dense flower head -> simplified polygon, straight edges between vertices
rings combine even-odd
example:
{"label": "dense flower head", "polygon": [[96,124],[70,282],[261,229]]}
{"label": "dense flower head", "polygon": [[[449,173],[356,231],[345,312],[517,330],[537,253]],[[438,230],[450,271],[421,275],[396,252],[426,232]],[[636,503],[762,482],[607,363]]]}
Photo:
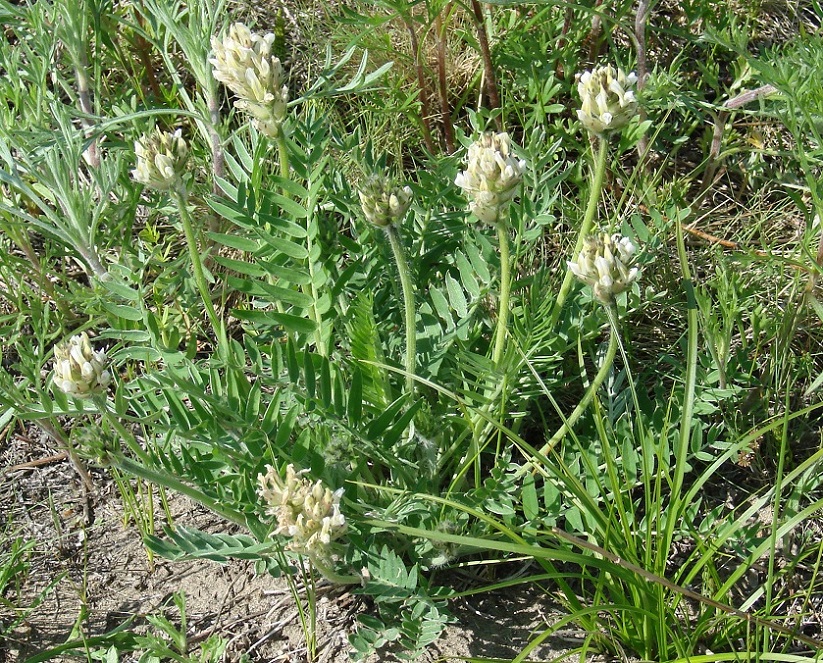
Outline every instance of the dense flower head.
{"label": "dense flower head", "polygon": [[462,189],[469,199],[470,209],[479,220],[493,224],[499,220],[501,212],[513,198],[521,181],[526,165],[525,160],[518,160],[513,153],[511,141],[507,133],[485,132],[469,147],[466,170],[460,172],[455,179],[455,184]]}
{"label": "dense flower head", "polygon": [[267,473],[258,475],[258,494],[269,506],[268,512],[277,519],[276,534],[289,537],[290,541],[287,547],[291,550],[323,559],[329,556],[329,543],[345,533],[346,523],[345,518],[340,511],[339,505],[342,489],[333,492],[320,481],[313,483],[303,477],[304,471],[296,471],[293,465],[289,464],[286,469],[285,480],[281,479],[276,469],[267,465]]}
{"label": "dense flower head", "polygon": [[280,134],[282,124],[286,116],[288,97],[288,87],[284,84],[285,72],[279,59],[271,54],[275,34],[260,35],[251,31],[242,23],[233,23],[222,40],[215,36],[210,39],[214,57],[208,61],[214,66],[213,73],[215,79],[225,84],[237,97],[235,107],[251,115],[260,131],[267,136],[276,137]]}
{"label": "dense flower head", "polygon": [[92,348],[88,335],[84,332],[78,335],[73,336],[66,342],[57,345],[54,349],[54,383],[59,389],[72,396],[83,398],[105,389],[111,381],[111,376],[107,368],[108,360],[104,351],[96,351]]}
{"label": "dense flower head", "polygon": [[358,192],[363,212],[369,222],[378,227],[387,227],[391,225],[398,225],[404,217],[412,201],[412,189],[408,186],[401,187],[394,185],[388,177],[381,175],[372,175],[359,187]]}
{"label": "dense flower head", "polygon": [[640,277],[640,270],[633,266],[635,258],[636,248],[630,239],[619,234],[602,233],[588,237],[576,261],[568,263],[568,267],[576,277],[591,287],[596,298],[606,304],[612,302],[615,296],[627,290]]}
{"label": "dense flower head", "polygon": [[180,129],[172,133],[155,129],[152,133],[143,135],[140,140],[135,141],[135,152],[137,159],[136,168],[130,172],[134,180],[159,191],[176,190],[183,186],[183,177],[188,156],[188,147]]}
{"label": "dense flower head", "polygon": [[578,118],[587,130],[598,135],[618,130],[626,126],[637,111],[637,100],[631,87],[638,81],[635,73],[625,74],[621,69],[616,69],[610,65],[596,67],[591,71],[586,71],[578,76],[578,92],[581,99],[581,108],[577,112]]}

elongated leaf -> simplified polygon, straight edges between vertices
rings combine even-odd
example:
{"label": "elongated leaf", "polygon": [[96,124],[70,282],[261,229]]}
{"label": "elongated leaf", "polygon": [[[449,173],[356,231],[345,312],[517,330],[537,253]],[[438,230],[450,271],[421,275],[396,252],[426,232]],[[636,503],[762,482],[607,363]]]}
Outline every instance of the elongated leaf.
{"label": "elongated leaf", "polygon": [[280,326],[289,331],[306,334],[314,332],[316,326],[314,322],[308,319],[286,313],[281,313],[277,311],[260,311],[233,309],[232,314],[239,319],[263,326]]}
{"label": "elongated leaf", "polygon": [[225,246],[239,250],[249,252],[254,252],[258,250],[260,246],[258,241],[236,235],[212,232],[206,232],[207,236],[213,241]]}

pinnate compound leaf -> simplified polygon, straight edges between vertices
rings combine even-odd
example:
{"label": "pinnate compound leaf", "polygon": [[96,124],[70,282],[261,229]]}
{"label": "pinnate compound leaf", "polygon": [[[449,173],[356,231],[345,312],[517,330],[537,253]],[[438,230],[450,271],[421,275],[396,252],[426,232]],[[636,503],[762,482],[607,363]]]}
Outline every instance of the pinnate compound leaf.
{"label": "pinnate compound leaf", "polygon": [[179,526],[166,531],[167,538],[160,538],[153,535],[145,535],[144,540],[145,544],[152,552],[172,561],[182,560],[207,559],[223,563],[233,558],[251,560],[267,559],[272,551],[272,542],[259,543],[249,536],[241,535],[211,534],[192,528]]}

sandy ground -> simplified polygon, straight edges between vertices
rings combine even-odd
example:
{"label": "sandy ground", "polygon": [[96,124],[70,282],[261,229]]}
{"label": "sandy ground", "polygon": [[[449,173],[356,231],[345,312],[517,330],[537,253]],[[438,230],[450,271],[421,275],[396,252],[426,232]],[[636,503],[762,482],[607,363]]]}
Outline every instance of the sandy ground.
{"label": "sandy ground", "polygon": [[[234,561],[224,564],[209,561],[175,562],[157,558],[150,564],[136,528],[124,525],[124,509],[118,490],[105,472],[93,470],[94,490],[86,495],[76,473],[49,439],[34,428],[24,434],[8,432],[0,443],[0,510],[5,518],[0,554],[6,554],[15,540],[36,542],[26,571],[3,594],[9,605],[0,604],[0,634],[15,616],[10,606],[29,606],[45,587],[57,582],[42,602],[0,645],[0,663],[27,659],[67,641],[78,624],[86,637],[103,634],[131,619],[134,630],[143,633],[149,628],[145,616],[163,614],[179,626],[180,616],[171,595],[182,591],[186,601],[187,633],[192,653],[213,633],[228,640],[224,661],[308,661],[306,638],[300,622],[298,606],[284,578],[256,574],[252,562]],[[559,615],[548,593],[535,586],[478,595],[449,602],[454,621],[419,661],[462,660],[466,657],[510,659]],[[317,589],[317,662],[348,661],[348,636],[356,626],[357,616],[371,611],[370,601],[346,590],[323,584]],[[179,497],[172,497],[171,506],[175,522],[214,533],[227,532],[225,524],[205,510]],[[580,643],[581,634],[567,631],[552,637],[530,659],[551,660]],[[392,652],[383,650],[368,661],[398,661]],[[472,580],[457,575],[452,584],[470,587]],[[120,662],[137,660],[138,656],[124,655]],[[51,660],[83,660],[63,655]]]}

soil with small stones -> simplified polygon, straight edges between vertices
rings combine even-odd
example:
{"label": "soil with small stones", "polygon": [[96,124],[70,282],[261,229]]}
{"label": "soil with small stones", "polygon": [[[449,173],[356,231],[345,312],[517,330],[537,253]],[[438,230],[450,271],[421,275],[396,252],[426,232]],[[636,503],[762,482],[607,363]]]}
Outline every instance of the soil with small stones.
{"label": "soil with small stones", "polygon": [[[187,639],[196,661],[200,645],[214,634],[228,641],[223,661],[309,661],[299,609],[285,579],[256,574],[253,563],[235,560],[225,564],[210,561],[176,562],[156,558],[150,563],[139,533],[127,520],[119,490],[106,471],[92,470],[93,489],[86,492],[77,472],[49,437],[32,426],[24,431],[6,430],[0,443],[0,511],[4,518],[0,547],[0,561],[22,542],[33,544],[24,566],[7,585],[0,604],[0,662],[25,661],[80,636],[97,637],[125,624],[129,630],[142,634],[154,632],[146,616],[163,615],[179,628],[181,618],[172,598],[177,591],[185,595]],[[419,660],[424,661],[478,657],[512,659],[539,632],[559,617],[549,595],[532,586],[485,593],[449,603],[454,620],[442,636]],[[320,585],[317,590],[316,662],[349,661],[348,635],[355,629],[358,615],[370,612],[367,600],[342,588]],[[216,533],[231,531],[218,517],[180,497],[172,495],[169,501],[174,523]],[[580,643],[583,634],[564,631],[533,652],[531,660],[551,660]],[[394,653],[382,651],[368,661],[397,661]],[[87,656],[56,653],[50,660],[81,660]],[[140,652],[121,655],[120,662],[137,661]],[[162,512],[156,494],[158,532],[163,528]],[[3,641],[2,634],[15,622],[20,622]],[[91,641],[90,651],[107,649]]]}

